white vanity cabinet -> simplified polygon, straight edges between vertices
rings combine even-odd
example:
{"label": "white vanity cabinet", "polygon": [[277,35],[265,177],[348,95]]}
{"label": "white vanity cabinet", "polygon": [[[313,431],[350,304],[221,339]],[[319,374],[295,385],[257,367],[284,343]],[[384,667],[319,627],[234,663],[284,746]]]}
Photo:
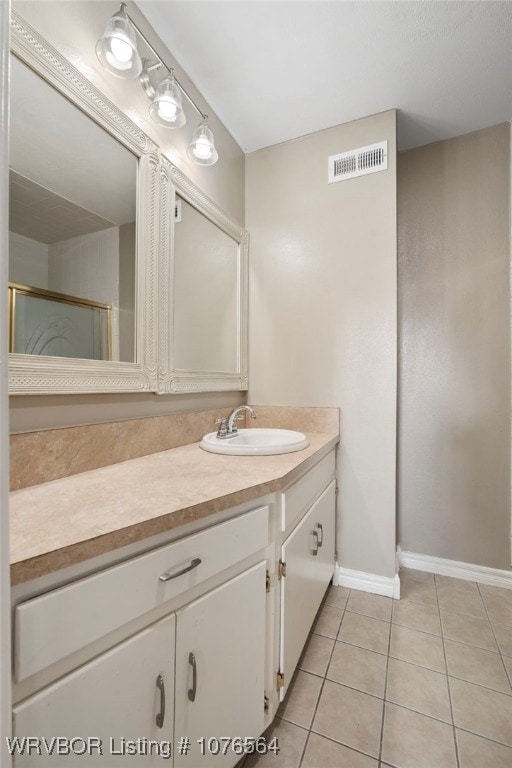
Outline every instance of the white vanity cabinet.
{"label": "white vanity cabinet", "polygon": [[[261,562],[212,592],[180,610],[177,615],[175,740],[186,736],[192,741],[189,755],[175,755],[174,767],[204,765],[233,766],[240,759],[230,746],[223,755],[223,744],[218,755],[215,740],[221,737],[257,738],[264,729],[265,692],[264,688],[265,656],[266,562]],[[205,739],[206,745],[201,755],[200,739]],[[208,739],[213,739],[209,750]]]}
{"label": "white vanity cabinet", "polygon": [[335,525],[336,483],[334,479],[335,463],[334,452],[322,460],[315,468],[284,493],[282,501],[282,527],[284,531],[280,555],[280,600],[281,604],[280,617],[279,665],[280,699],[283,699],[296,667],[316,615],[334,572],[335,564]]}
{"label": "white vanity cabinet", "polygon": [[[49,746],[53,737],[75,738],[74,751],[58,755],[59,744],[54,743],[51,755],[44,746],[34,747],[28,754],[14,756],[13,762],[14,768],[26,768],[43,765],[48,767],[88,765],[125,766],[129,760],[130,765],[151,767],[162,764],[162,755],[126,756],[127,743],[143,738],[171,743],[173,734],[174,674],[174,657],[176,616],[172,614],[110,650],[17,705],[13,711],[13,733],[19,737],[45,737]],[[81,739],[90,740],[84,744]]]}
{"label": "white vanity cabinet", "polygon": [[[290,682],[333,572],[335,563],[335,452],[331,449],[283,490],[220,512],[200,529],[170,541],[165,536],[154,541],[154,549],[130,551],[120,563],[104,558],[100,564],[84,563],[81,570],[67,570],[61,577],[14,587],[13,736],[47,738],[28,753],[13,755],[13,768],[121,765],[219,766],[233,768],[240,759],[241,740],[258,738],[270,724]],[[75,750],[68,755],[47,754],[53,737],[92,740],[80,755],[81,741],[75,741]],[[189,749],[180,756],[177,745],[185,738]],[[225,746],[226,739],[236,739],[239,743]],[[162,761],[170,746],[173,757]]]}
{"label": "white vanity cabinet", "polygon": [[[231,736],[257,738],[264,729],[267,610],[267,580],[269,536],[269,506],[260,506],[209,528],[72,583],[20,603],[15,608],[15,679],[19,681],[17,702],[13,710],[13,732],[15,737],[46,737],[28,754],[13,756],[13,767],[91,765],[210,765],[234,766],[241,758],[232,748],[217,756],[210,754],[208,739]],[[93,740],[81,755],[81,741],[76,742],[77,752],[64,756],[47,754],[47,746],[55,736]],[[128,637],[101,654],[95,651],[107,633],[123,632]],[[190,739],[191,749],[180,758],[175,748],[181,737]],[[144,611],[148,613],[147,627],[137,633],[130,629],[144,621]],[[205,738],[204,758],[196,739]],[[39,685],[45,674],[51,676],[52,683]],[[168,614],[154,622],[154,610],[164,613]],[[162,761],[171,745],[173,758]]]}

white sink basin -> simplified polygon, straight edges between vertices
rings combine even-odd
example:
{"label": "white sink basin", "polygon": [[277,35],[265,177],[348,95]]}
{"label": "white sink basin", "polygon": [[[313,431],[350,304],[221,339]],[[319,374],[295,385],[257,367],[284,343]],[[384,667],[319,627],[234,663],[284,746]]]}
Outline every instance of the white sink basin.
{"label": "white sink basin", "polygon": [[270,455],[287,453],[301,450],[309,446],[309,440],[303,433],[284,429],[275,429],[256,428],[252,429],[239,429],[236,436],[222,439],[218,438],[215,431],[204,436],[200,443],[201,448],[210,452],[232,455]]}

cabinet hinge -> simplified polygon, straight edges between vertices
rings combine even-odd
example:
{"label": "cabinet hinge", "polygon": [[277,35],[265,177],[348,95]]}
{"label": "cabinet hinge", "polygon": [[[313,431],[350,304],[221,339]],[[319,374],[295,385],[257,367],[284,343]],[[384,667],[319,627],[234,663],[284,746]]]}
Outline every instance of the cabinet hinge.
{"label": "cabinet hinge", "polygon": [[277,679],[277,689],[283,688],[285,683],[285,680],[284,673],[278,672],[276,677]]}
{"label": "cabinet hinge", "polygon": [[338,496],[339,494],[339,487],[337,482],[336,481],[335,488],[335,496]]}
{"label": "cabinet hinge", "polygon": [[266,593],[268,593],[270,592],[271,584],[270,574],[268,568],[266,571]]}
{"label": "cabinet hinge", "polygon": [[279,563],[278,570],[279,578],[285,577],[286,575],[286,563],[280,560]]}
{"label": "cabinet hinge", "polygon": [[269,711],[269,699],[265,694],[264,699],[264,711],[266,715]]}

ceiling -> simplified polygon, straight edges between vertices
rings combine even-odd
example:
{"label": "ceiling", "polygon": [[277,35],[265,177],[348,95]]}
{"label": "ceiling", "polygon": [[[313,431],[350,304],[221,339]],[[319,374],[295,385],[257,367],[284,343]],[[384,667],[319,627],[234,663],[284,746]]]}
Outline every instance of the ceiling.
{"label": "ceiling", "polygon": [[49,244],[92,233],[115,226],[113,222],[108,221],[15,172],[11,168],[9,176],[9,231],[19,234],[41,243]]}
{"label": "ceiling", "polygon": [[135,0],[143,13],[245,152],[249,152],[319,130],[392,108],[398,108],[398,139],[401,150],[486,127],[512,118],[512,3],[508,0],[453,1],[430,0],[397,2],[362,0],[327,2],[323,0],[206,0]]}
{"label": "ceiling", "polygon": [[[108,226],[116,226],[135,221],[136,207],[137,158],[126,148],[17,58],[11,56],[10,132],[10,165],[19,176],[15,181],[16,199],[26,207],[25,213],[18,209],[12,223],[26,221],[29,207],[33,207],[32,215],[43,218],[48,217],[47,226],[41,221],[40,235],[44,233],[43,242],[54,242],[53,236],[71,228],[66,226],[87,216],[94,232],[101,228],[101,221],[105,219]],[[58,214],[62,215],[63,227],[57,232],[54,221]],[[73,227],[74,235],[81,234],[79,225]],[[30,231],[36,232],[36,221]],[[28,230],[22,233],[30,237]]]}

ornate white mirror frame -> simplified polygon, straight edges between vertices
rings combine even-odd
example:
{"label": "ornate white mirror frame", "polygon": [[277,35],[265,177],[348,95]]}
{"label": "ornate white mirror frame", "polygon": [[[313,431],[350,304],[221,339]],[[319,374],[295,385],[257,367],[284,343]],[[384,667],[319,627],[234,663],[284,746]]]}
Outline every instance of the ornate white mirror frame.
{"label": "ornate white mirror frame", "polygon": [[157,244],[157,231],[159,212],[159,157],[156,145],[121,111],[16,13],[12,10],[11,23],[11,52],[133,153],[138,160],[136,232],[135,363],[17,354],[9,355],[9,389],[11,394],[48,394],[153,391],[157,389],[157,306],[156,302]]}
{"label": "ornate white mirror frame", "polygon": [[[186,176],[163,156],[161,163],[162,185],[162,203],[159,262],[159,310],[158,391],[161,395],[167,393],[248,390],[248,333],[247,322],[248,300],[248,232],[231,219],[219,208]],[[176,193],[230,237],[238,244],[237,283],[236,287],[237,343],[235,371],[179,369],[176,365],[176,352],[174,347],[175,311],[175,259],[174,238]],[[220,295],[214,298],[221,303],[224,298]]]}

